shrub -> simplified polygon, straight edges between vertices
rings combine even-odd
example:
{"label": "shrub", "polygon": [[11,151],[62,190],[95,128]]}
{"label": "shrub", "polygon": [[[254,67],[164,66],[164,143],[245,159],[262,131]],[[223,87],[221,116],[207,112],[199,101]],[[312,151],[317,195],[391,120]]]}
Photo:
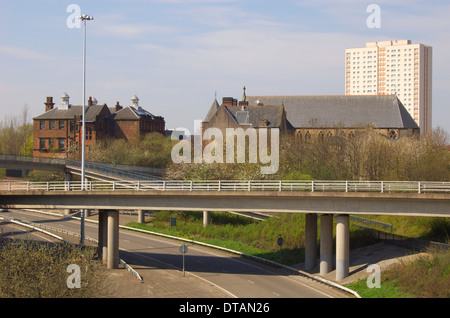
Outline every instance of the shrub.
{"label": "shrub", "polygon": [[[91,248],[86,248],[81,251],[66,244],[57,244],[28,241],[17,241],[1,240],[0,245],[0,297],[11,298],[35,298],[104,297],[109,296],[113,286],[108,286],[106,279],[106,272],[101,262],[95,260],[95,251]],[[71,273],[66,272],[69,264],[77,264],[81,270],[81,288],[68,288],[67,281]]]}
{"label": "shrub", "polygon": [[436,250],[430,249],[427,254],[421,255],[414,261],[406,262],[402,262],[385,273],[385,281],[397,281],[399,289],[403,291],[407,291],[413,293],[416,297],[427,298],[450,298],[450,251],[446,250]]}

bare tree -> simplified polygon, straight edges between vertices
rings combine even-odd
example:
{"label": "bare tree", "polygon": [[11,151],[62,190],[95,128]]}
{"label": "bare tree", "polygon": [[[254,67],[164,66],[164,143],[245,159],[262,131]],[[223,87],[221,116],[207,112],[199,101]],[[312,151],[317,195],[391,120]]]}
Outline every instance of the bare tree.
{"label": "bare tree", "polygon": [[32,135],[32,126],[29,122],[28,114],[29,110],[27,105],[24,105],[21,118],[17,116],[7,115],[0,121],[0,152],[4,154],[14,154],[12,155],[27,154],[27,141]]}

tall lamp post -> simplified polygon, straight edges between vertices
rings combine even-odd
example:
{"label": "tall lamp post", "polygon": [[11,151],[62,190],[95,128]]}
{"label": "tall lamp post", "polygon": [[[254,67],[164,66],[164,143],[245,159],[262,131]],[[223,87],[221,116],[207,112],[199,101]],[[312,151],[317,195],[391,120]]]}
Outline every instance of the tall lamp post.
{"label": "tall lamp post", "polygon": [[[93,17],[84,14],[78,17],[78,18],[82,20],[84,24],[84,30],[83,53],[83,80],[82,103],[82,147],[81,170],[81,190],[85,190],[85,133],[86,129],[85,124],[85,113],[86,115],[85,104],[86,98],[85,94],[86,78],[86,21],[93,20]],[[80,245],[84,245],[85,231],[85,211],[83,208],[81,211],[81,218],[80,241]]]}

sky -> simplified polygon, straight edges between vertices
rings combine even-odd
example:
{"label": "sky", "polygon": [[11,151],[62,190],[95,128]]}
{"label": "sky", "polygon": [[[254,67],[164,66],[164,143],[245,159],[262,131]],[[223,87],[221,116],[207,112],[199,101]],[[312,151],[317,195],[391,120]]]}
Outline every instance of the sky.
{"label": "sky", "polygon": [[[247,95],[345,95],[345,48],[365,47],[366,42],[406,39],[433,47],[433,128],[440,127],[450,133],[450,104],[448,96],[450,85],[450,0],[425,1],[413,0],[319,0],[311,1],[289,0],[81,0],[0,0],[0,116],[20,116],[26,106],[31,118],[44,112],[44,103],[47,96],[52,96],[57,107],[64,92],[70,96],[70,104],[82,105],[83,72],[83,25],[76,25],[76,13],[92,15],[95,20],[87,22],[86,97],[92,96],[111,107],[118,101],[122,106],[130,106],[132,95],[137,95],[143,108],[152,113],[165,118],[167,129],[186,128],[192,131],[195,120],[202,120],[216,97],[220,104],[223,97],[232,97],[241,100],[245,85]],[[372,4],[376,4],[379,9],[378,27],[369,27],[367,21],[375,12],[367,9]]]}

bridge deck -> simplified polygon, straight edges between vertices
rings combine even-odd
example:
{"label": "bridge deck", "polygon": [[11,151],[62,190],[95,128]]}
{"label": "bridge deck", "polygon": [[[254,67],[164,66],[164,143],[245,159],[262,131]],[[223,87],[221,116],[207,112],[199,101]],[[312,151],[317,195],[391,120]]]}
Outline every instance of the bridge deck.
{"label": "bridge deck", "polygon": [[54,208],[77,209],[84,208],[88,209],[159,210],[200,211],[231,211],[277,213],[361,214],[386,215],[432,216],[450,217],[450,195],[443,193],[385,193],[363,192],[328,192],[278,191],[210,191],[168,190],[164,191],[156,190],[139,191],[130,189],[117,191],[100,190],[82,191],[49,191],[43,190],[27,191],[22,190],[10,191],[0,190],[1,200],[0,204],[18,208]]}

